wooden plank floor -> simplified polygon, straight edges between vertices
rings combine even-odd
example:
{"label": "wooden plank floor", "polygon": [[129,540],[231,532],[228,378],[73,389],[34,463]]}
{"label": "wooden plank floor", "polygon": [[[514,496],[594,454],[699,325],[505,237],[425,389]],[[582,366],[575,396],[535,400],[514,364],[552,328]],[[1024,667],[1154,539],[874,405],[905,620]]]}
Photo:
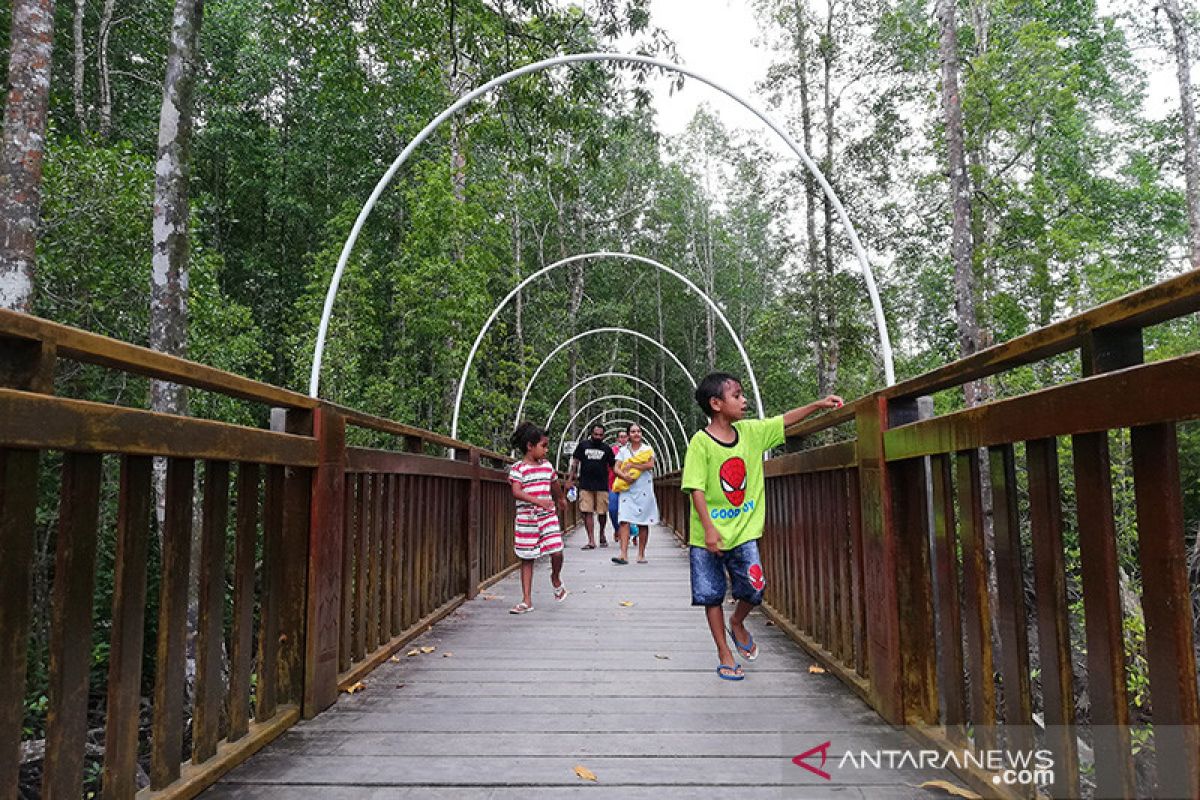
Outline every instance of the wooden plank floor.
{"label": "wooden plank floor", "polygon": [[[365,691],[346,696],[317,719],[300,723],[209,790],[205,798],[288,798],[326,800],[393,798],[553,798],[578,796],[664,800],[709,797],[898,798],[934,796],[917,787],[928,778],[961,782],[938,770],[834,770],[845,751],[920,748],[902,732],[893,730],[833,676],[809,674],[811,658],[756,613],[749,624],[762,652],[742,682],[721,681],[715,674],[715,651],[700,611],[690,607],[687,555],[667,529],[655,528],[650,541],[649,564],[613,565],[614,548],[580,551],[581,531],[569,539],[563,577],[572,594],[561,604],[552,600],[546,563],[539,563],[534,584],[534,612],[520,617],[506,613],[520,597],[519,578],[512,574],[406,648],[433,645],[435,652],[385,663],[367,678]],[[829,781],[791,763],[792,757],[829,740]],[[598,781],[584,783],[574,772],[576,764],[592,770]]]}

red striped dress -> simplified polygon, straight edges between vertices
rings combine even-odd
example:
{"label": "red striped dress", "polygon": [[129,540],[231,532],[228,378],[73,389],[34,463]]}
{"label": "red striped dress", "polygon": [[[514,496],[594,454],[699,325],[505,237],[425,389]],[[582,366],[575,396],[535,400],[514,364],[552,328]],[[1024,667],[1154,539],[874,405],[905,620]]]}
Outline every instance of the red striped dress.
{"label": "red striped dress", "polygon": [[[540,556],[560,552],[564,549],[560,522],[555,511],[543,509],[529,502],[517,500],[516,505],[514,540],[514,551],[520,559],[535,559]],[[509,481],[516,484],[527,494],[533,497],[552,499],[551,484],[557,477],[555,471],[547,459],[534,463],[519,460],[510,468]]]}

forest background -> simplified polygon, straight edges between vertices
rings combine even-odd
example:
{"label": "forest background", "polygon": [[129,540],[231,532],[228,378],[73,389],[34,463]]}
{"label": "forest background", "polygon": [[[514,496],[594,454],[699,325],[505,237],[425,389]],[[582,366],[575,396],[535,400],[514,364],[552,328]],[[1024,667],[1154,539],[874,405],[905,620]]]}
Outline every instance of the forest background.
{"label": "forest background", "polygon": [[[559,53],[622,48],[673,58],[671,31],[656,28],[648,0],[592,0],[584,6],[540,0],[347,0],[343,2],[220,0],[190,4],[196,27],[194,129],[185,152],[187,253],[181,299],[173,307],[152,290],[155,185],[173,9],[154,0],[39,1],[55,15],[33,285],[27,308],[37,315],[131,342],[154,345],[152,318],[171,317],[176,351],[198,361],[300,391],[306,388],[317,321],[338,254],[362,203],[387,165],[424,124],[464,91],[517,66]],[[1169,3],[1056,0],[752,0],[762,43],[773,55],[757,96],[806,146],[849,209],[877,275],[902,379],[1195,266],[1187,193],[1184,115],[1146,113],[1147,63],[1174,70],[1183,42],[1195,47],[1196,15]],[[562,257],[598,249],[641,253],[679,270],[718,300],[747,345],[769,415],[829,391],[854,398],[883,383],[876,334],[848,239],[811,180],[757,130],[734,129],[706,105],[678,137],[658,133],[649,82],[674,80],[677,91],[702,88],[650,69],[591,64],[523,78],[477,102],[416,151],[367,224],[342,283],[326,353],[321,396],[404,422],[446,433],[460,370],[475,334],[495,303],[523,277]],[[611,260],[558,270],[532,284],[497,321],[467,382],[460,437],[503,450],[520,393],[545,353],[572,333],[607,324],[637,329],[668,346],[697,375],[715,367],[743,373],[735,348],[709,310],[667,275]],[[550,362],[529,399],[528,416],[540,421],[576,381],[599,372],[624,370],[652,382],[697,427],[688,381],[661,352],[629,336],[593,336]],[[1127,441],[1114,436],[1132,698],[1149,717],[1137,603],[1140,587]],[[956,220],[944,87],[947,10],[953,9],[968,214]],[[68,396],[149,407],[149,383],[74,365],[59,371],[57,391]],[[1079,376],[1078,360],[1067,357],[1000,375],[978,395],[939,394],[939,411]],[[1200,584],[1200,433],[1180,427],[1192,585]],[[43,735],[48,618],[35,619],[25,738]],[[112,551],[101,546],[93,688],[102,715]],[[1148,359],[1200,348],[1200,328],[1191,317],[1148,332]],[[48,609],[56,508],[48,500],[40,513],[35,609]],[[172,410],[261,425],[261,411],[196,391]],[[567,393],[567,416],[591,398],[616,391],[638,396],[668,416],[660,401],[635,384],[612,378]],[[1070,554],[1077,652],[1082,652],[1077,553]]]}

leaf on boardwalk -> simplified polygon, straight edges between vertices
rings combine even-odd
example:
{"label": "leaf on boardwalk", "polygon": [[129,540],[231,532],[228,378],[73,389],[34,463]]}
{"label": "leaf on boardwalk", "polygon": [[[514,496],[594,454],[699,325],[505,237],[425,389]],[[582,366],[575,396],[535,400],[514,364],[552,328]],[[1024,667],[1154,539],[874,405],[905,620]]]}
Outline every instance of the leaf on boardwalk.
{"label": "leaf on boardwalk", "polygon": [[598,780],[597,776],[588,768],[582,765],[576,765],[574,768],[575,773],[580,779],[595,782]]}
{"label": "leaf on boardwalk", "polygon": [[428,654],[434,652],[437,648],[434,646],[420,646],[420,652],[424,654]]}
{"label": "leaf on boardwalk", "polygon": [[442,654],[444,658],[448,658],[453,657],[453,653],[448,651]]}
{"label": "leaf on boardwalk", "polygon": [[631,607],[635,604],[634,603],[633,601],[620,601],[619,605],[623,607]]}
{"label": "leaf on boardwalk", "polygon": [[412,657],[420,655],[421,651],[417,647],[405,653],[407,657]]}
{"label": "leaf on boardwalk", "polygon": [[360,681],[348,687],[344,691],[348,694],[354,694],[358,692],[365,690],[366,686],[365,682]]}
{"label": "leaf on boardwalk", "polygon": [[810,665],[808,669],[809,673],[814,674],[825,674],[827,670],[817,665]]}
{"label": "leaf on boardwalk", "polygon": [[486,601],[492,601],[502,599],[502,596],[491,594],[484,594],[480,597]]}
{"label": "leaf on boardwalk", "polygon": [[981,795],[943,780],[931,780],[920,784],[919,788],[928,789],[935,789],[943,791],[953,796],[963,798],[967,800],[982,800]]}
{"label": "leaf on boardwalk", "polygon": [[665,654],[655,654],[655,658],[661,660],[669,660],[669,655]]}
{"label": "leaf on boardwalk", "polygon": [[400,663],[402,659],[397,655],[394,655],[390,657],[389,661],[393,663]]}
{"label": "leaf on boardwalk", "polygon": [[766,626],[775,626],[774,622],[768,619],[765,623]]}

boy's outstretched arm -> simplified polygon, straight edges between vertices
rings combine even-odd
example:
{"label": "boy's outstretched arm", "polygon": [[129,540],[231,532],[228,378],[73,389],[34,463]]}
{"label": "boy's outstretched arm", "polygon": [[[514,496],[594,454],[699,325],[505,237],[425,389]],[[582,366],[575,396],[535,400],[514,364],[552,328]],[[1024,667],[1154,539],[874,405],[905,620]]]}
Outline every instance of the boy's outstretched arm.
{"label": "boy's outstretched arm", "polygon": [[719,532],[712,523],[710,518],[704,491],[700,489],[692,489],[691,494],[692,501],[701,522],[704,531],[705,545],[706,549],[715,554],[719,554],[721,541]]}
{"label": "boy's outstretched arm", "polygon": [[783,414],[783,422],[785,428],[792,426],[818,410],[838,408],[845,404],[843,399],[836,395],[830,395],[822,399],[790,410]]}

